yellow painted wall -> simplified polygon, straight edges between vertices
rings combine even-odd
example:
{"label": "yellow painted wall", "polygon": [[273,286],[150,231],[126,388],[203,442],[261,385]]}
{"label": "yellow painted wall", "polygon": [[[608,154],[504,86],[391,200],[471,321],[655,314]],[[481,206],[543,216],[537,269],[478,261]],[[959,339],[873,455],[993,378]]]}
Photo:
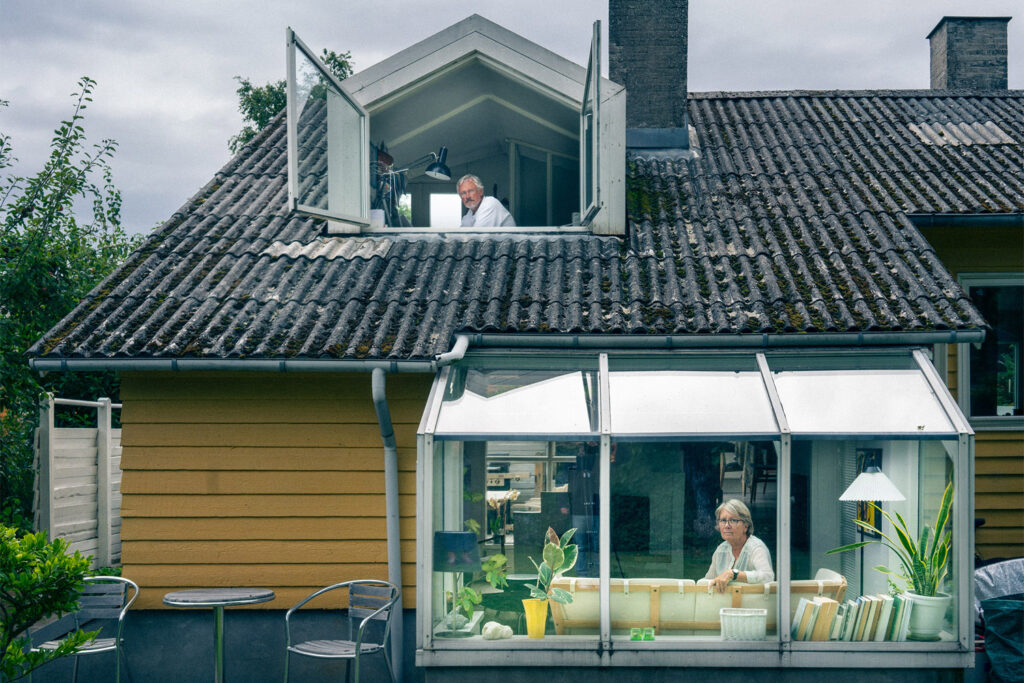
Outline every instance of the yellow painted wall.
{"label": "yellow painted wall", "polygon": [[[122,379],[122,550],[124,575],[138,582],[143,589],[137,605],[142,608],[162,608],[162,595],[176,589],[212,586],[257,586],[275,589],[278,599],[256,608],[286,609],[317,588],[358,577],[387,579],[383,447],[371,396],[369,373],[307,374],[207,373],[124,373]],[[387,394],[398,445],[402,565],[404,605],[415,605],[415,504],[416,432],[433,376],[390,374],[387,381]]]}
{"label": "yellow painted wall", "polygon": [[[979,429],[976,436],[975,483],[975,500],[976,516],[985,518],[986,522],[976,535],[976,549],[983,558],[1020,556],[1024,551],[1024,431],[988,431]],[[1024,230],[1012,227],[988,228],[938,227],[921,230],[944,264],[957,277],[960,273],[1011,272],[1024,272]],[[957,348],[950,346],[947,383],[954,396],[958,391],[957,364]]]}

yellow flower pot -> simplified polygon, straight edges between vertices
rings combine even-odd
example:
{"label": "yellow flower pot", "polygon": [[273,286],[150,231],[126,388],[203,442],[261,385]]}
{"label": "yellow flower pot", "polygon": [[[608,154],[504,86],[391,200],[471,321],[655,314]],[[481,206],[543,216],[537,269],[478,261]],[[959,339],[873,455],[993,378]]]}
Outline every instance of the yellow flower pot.
{"label": "yellow flower pot", "polygon": [[528,638],[544,638],[546,626],[548,606],[548,600],[543,600],[530,598],[522,600],[526,617],[527,629]]}

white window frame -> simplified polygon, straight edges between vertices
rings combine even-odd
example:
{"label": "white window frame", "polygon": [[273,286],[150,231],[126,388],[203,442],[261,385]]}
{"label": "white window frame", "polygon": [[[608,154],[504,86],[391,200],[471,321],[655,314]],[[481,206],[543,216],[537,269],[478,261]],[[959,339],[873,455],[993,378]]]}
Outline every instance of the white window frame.
{"label": "white window frame", "polygon": [[[610,473],[611,449],[608,353],[597,353],[599,364],[600,507],[599,520],[600,616],[598,634],[591,636],[568,636],[538,640],[492,641],[432,638],[431,565],[419,559],[433,557],[433,469],[435,430],[441,409],[441,401],[451,368],[443,368],[435,382],[418,432],[417,487],[417,666],[492,666],[497,658],[511,666],[547,666],[571,664],[584,667],[634,666],[715,667],[832,667],[867,668],[881,665],[899,668],[969,667],[973,665],[973,580],[968,568],[974,543],[973,513],[974,433],[952,398],[924,350],[903,348],[874,353],[909,353],[949,419],[955,434],[942,435],[942,440],[955,441],[953,533],[955,540],[954,574],[957,598],[957,641],[936,642],[790,642],[790,611],[791,551],[791,508],[787,505],[777,505],[777,639],[742,643],[742,654],[738,653],[735,643],[710,640],[691,641],[667,640],[639,643],[611,636],[610,591]],[[778,500],[789,500],[793,436],[775,386],[767,354],[759,352],[755,357],[776,418],[781,449],[778,473]],[[800,350],[801,356],[836,357],[844,352]],[[709,357],[720,358],[730,352],[703,351]],[[524,366],[535,356],[522,356]]]}
{"label": "white window frame", "polygon": [[[369,213],[370,200],[369,195],[369,115],[366,110],[319,59],[289,26],[286,30],[287,62],[286,95],[288,184],[289,207],[293,211],[338,222],[343,225],[337,232],[358,232],[360,228],[366,228],[370,226]],[[300,203],[298,176],[298,111],[296,75],[296,48],[306,58],[345,103],[357,112],[359,117],[358,145],[357,149],[359,174],[358,178],[351,179],[347,178],[341,179],[344,184],[358,183],[360,210],[358,214],[347,214]],[[345,228],[344,224],[350,225],[352,229]]]}
{"label": "white window frame", "polygon": [[[970,352],[969,345],[961,345],[957,353],[957,401],[961,410],[973,427],[990,431],[1015,431],[1024,428],[1024,416],[976,416],[971,414],[970,403],[971,374],[970,369]],[[1024,286],[1024,273],[1002,272],[993,272],[983,273],[959,273],[958,280],[969,297],[970,287],[975,286]]]}

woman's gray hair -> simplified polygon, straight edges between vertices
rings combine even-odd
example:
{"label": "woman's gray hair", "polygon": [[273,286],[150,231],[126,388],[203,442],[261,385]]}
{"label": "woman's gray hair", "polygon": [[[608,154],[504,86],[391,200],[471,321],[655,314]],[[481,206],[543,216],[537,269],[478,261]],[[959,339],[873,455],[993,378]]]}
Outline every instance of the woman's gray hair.
{"label": "woman's gray hair", "polygon": [[716,508],[715,513],[716,523],[720,518],[720,513],[724,510],[734,515],[742,521],[746,526],[748,535],[753,535],[754,527],[750,510],[740,499],[731,499],[724,502]]}
{"label": "woman's gray hair", "polygon": [[472,182],[475,187],[483,191],[484,187],[481,179],[477,176],[472,174],[466,174],[459,179],[456,185],[458,189],[464,182],[468,181]]}

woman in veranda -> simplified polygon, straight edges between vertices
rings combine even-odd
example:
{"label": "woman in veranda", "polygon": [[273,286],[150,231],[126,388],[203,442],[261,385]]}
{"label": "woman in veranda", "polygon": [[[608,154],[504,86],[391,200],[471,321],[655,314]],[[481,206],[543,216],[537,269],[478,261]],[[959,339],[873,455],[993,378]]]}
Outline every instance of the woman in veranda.
{"label": "woman in veranda", "polygon": [[723,593],[731,581],[757,584],[771,582],[775,578],[769,550],[762,540],[753,535],[754,526],[749,508],[741,500],[731,499],[721,504],[715,511],[717,525],[723,541],[715,551],[708,571],[704,578],[711,580],[711,584],[717,592]]}

